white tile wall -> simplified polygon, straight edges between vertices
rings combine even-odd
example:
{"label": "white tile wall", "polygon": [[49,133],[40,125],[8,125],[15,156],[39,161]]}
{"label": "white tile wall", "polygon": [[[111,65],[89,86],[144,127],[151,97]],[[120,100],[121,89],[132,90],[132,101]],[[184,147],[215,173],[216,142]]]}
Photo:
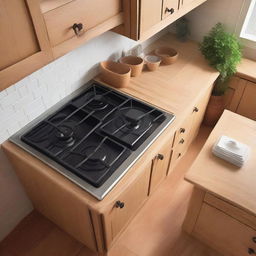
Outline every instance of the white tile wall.
{"label": "white tile wall", "polygon": [[10,136],[53,105],[94,77],[98,71],[98,62],[109,58],[116,59],[120,57],[123,50],[128,50],[138,43],[129,39],[111,32],[108,32],[90,41],[86,44],[44,67],[18,82],[0,93],[0,144]]}

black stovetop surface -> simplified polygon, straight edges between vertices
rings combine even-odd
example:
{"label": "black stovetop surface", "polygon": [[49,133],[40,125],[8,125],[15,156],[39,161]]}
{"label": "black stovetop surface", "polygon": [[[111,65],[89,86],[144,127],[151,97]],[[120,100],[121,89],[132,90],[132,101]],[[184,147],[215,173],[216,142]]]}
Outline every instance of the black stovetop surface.
{"label": "black stovetop surface", "polygon": [[20,137],[22,141],[44,154],[84,180],[96,187],[100,187],[129,156],[134,151],[147,139],[166,118],[165,113],[160,110],[133,98],[101,85],[97,83],[94,83],[79,95],[67,103],[58,110],[38,123],[38,124]]}

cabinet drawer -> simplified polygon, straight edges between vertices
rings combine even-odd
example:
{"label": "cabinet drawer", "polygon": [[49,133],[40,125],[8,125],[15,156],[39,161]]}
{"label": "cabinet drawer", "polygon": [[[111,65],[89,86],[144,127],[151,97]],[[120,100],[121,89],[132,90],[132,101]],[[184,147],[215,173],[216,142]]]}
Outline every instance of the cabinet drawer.
{"label": "cabinet drawer", "polygon": [[54,46],[71,38],[76,36],[72,28],[73,24],[78,23],[83,23],[83,29],[85,32],[90,29],[94,27],[116,15],[121,12],[121,0],[109,0],[105,1],[97,0],[73,0],[71,2],[61,6],[60,7],[44,13],[45,20],[51,45]]}
{"label": "cabinet drawer", "polygon": [[210,205],[224,212],[234,218],[247,225],[256,230],[256,216],[246,212],[243,210],[234,205],[231,204],[207,192],[204,198],[204,201]]}
{"label": "cabinet drawer", "polygon": [[179,0],[163,0],[162,16],[162,20],[163,19],[169,16],[174,14],[178,11],[179,7]]}
{"label": "cabinet drawer", "polygon": [[173,146],[174,147],[178,146],[178,145],[187,143],[188,137],[190,132],[192,121],[192,117],[193,117],[192,113],[191,113],[182,124],[178,129],[175,134],[175,136]]}
{"label": "cabinet drawer", "polygon": [[256,243],[252,241],[256,238],[256,231],[253,229],[243,224],[226,214],[206,204],[203,204],[202,208],[193,232],[195,236],[204,241],[212,247],[216,249],[225,255],[236,256],[247,256],[249,248],[256,250]]}
{"label": "cabinet drawer", "polygon": [[[137,212],[147,198],[148,194],[150,174],[151,170],[151,162],[149,162],[145,169],[144,173],[138,177],[136,181],[121,195],[117,198],[113,205],[113,207],[109,217],[110,218],[112,234],[112,239],[114,239],[126,226],[132,218]],[[124,203],[121,206],[120,203]]]}

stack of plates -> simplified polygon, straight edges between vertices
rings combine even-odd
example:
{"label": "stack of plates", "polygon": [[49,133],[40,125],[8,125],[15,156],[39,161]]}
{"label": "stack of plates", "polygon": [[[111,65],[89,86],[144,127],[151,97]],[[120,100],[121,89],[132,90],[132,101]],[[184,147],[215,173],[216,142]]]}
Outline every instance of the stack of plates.
{"label": "stack of plates", "polygon": [[220,138],[215,145],[214,145],[212,150],[213,154],[241,168],[246,161],[249,155],[250,149],[248,146],[233,139],[229,137],[225,136],[221,136]]}

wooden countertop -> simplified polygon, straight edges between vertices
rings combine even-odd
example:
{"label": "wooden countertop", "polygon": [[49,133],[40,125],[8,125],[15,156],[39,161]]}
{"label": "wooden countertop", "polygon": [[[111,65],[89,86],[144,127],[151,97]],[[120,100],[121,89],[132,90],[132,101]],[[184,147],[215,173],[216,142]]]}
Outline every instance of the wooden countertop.
{"label": "wooden countertop", "polygon": [[[252,120],[229,111],[225,110],[221,118],[215,127],[196,160],[185,177],[186,180],[203,189],[234,204],[255,215],[256,215],[256,192],[255,188],[256,184],[256,122]],[[211,151],[214,144],[221,135],[226,135],[250,146],[251,148],[251,154],[245,165],[241,169],[213,155]]]}
{"label": "wooden countertop", "polygon": [[246,79],[252,82],[256,83],[256,61],[251,60],[249,59],[243,58],[241,63],[238,65],[237,70],[237,76],[238,76],[242,78]]}
{"label": "wooden countertop", "polygon": [[[164,45],[168,45],[178,50],[179,54],[179,59],[175,64],[167,66],[161,66],[158,70],[153,72],[145,71],[138,77],[132,78],[129,87],[119,90],[143,100],[151,104],[173,113],[176,115],[176,119],[152,145],[147,151],[146,156],[147,160],[142,156],[124,177],[120,181],[108,195],[101,201],[99,201],[67,179],[42,162],[10,142],[5,142],[2,147],[11,154],[13,159],[24,159],[34,168],[48,176],[49,179],[55,180],[63,186],[70,190],[83,200],[87,202],[94,208],[103,209],[104,205],[112,204],[112,200],[118,195],[122,193],[133,181],[139,173],[145,163],[148,163],[165,144],[168,139],[169,141],[180,124],[191,111],[199,99],[212,85],[218,76],[218,72],[211,68],[199,52],[197,43],[190,41],[183,43],[176,40],[172,35],[168,34],[163,37],[148,47],[147,51],[149,52],[158,47]],[[141,166],[138,170],[137,166]]]}
{"label": "wooden countertop", "polygon": [[199,49],[198,43],[193,41],[179,42],[173,34],[167,34],[149,46],[145,51],[150,52],[160,46],[168,46],[176,49],[179,53],[179,58],[173,65],[161,65],[155,72],[144,70],[140,76],[132,78],[128,87],[119,90],[170,112],[174,113],[176,117],[175,124],[178,124],[180,120],[183,120],[184,118],[193,107],[198,100],[216,80],[219,74],[217,71],[210,67],[200,52]]}

